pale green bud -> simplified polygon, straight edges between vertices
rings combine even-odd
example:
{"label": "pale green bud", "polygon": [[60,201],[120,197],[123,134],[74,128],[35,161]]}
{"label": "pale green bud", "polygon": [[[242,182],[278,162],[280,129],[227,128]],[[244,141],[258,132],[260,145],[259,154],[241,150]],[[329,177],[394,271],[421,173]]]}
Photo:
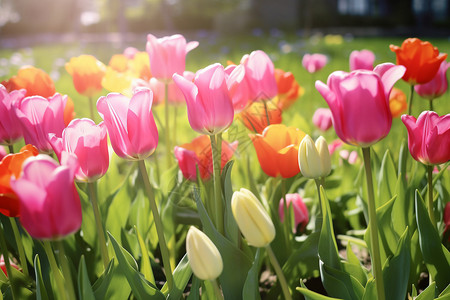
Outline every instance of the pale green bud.
{"label": "pale green bud", "polygon": [[331,161],[326,140],[322,136],[317,139],[315,144],[309,135],[306,135],[301,142],[299,148],[299,152],[298,157],[300,170],[303,176],[307,178],[313,178],[313,179],[326,176],[330,173],[331,169]]}

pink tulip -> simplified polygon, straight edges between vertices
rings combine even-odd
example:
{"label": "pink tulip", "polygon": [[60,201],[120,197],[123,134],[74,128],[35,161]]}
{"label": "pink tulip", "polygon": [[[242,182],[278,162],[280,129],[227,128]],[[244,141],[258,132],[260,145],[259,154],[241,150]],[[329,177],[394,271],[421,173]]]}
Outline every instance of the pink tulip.
{"label": "pink tulip", "polygon": [[153,94],[151,90],[147,89],[140,89],[135,92],[131,99],[123,95],[116,93],[111,93],[106,96],[100,97],[97,102],[97,109],[104,121],[110,138],[113,149],[118,156],[130,160],[141,160],[147,158],[155,151],[158,143],[158,132],[151,109],[152,108]]}
{"label": "pink tulip", "polygon": [[328,149],[330,153],[331,156],[338,148],[340,148],[343,144],[342,140],[338,139],[337,139],[333,141],[328,145]]}
{"label": "pink tulip", "polygon": [[326,131],[332,127],[332,117],[331,110],[327,108],[318,108],[315,112],[312,119],[313,124],[322,131]]}
{"label": "pink tulip", "polygon": [[320,81],[316,81],[316,88],[329,105],[332,113],[333,125],[338,136],[342,140],[346,143],[363,147],[368,147],[385,137],[389,133],[392,123],[392,117],[389,106],[389,95],[394,83],[402,77],[405,72],[405,67],[387,63],[376,66],[374,71],[360,70],[354,71],[350,73],[339,71],[333,72],[328,78],[327,85]]}
{"label": "pink tulip", "polygon": [[64,151],[75,154],[78,157],[79,167],[75,175],[78,181],[89,182],[94,182],[105,174],[109,166],[109,159],[107,139],[107,130],[103,121],[97,126],[94,121],[88,119],[73,119],[64,130],[62,134],[62,139],[53,134],[50,135],[50,142],[59,160],[61,161],[61,153]]}
{"label": "pink tulip", "polygon": [[129,59],[133,59],[135,56],[139,51],[137,48],[133,47],[128,47],[123,51],[123,55]]}
{"label": "pink tulip", "polygon": [[349,164],[355,164],[358,158],[358,154],[357,151],[350,151],[346,149],[344,149],[339,151],[339,155],[342,159],[347,160]]}
{"label": "pink tulip", "polygon": [[193,130],[203,134],[212,135],[222,132],[228,128],[233,121],[234,115],[234,111],[232,101],[229,94],[226,82],[226,75],[222,65],[216,63],[198,71],[196,74],[193,82],[177,74],[172,78],[179,88],[183,93],[187,104],[187,109],[189,122]]}
{"label": "pink tulip", "polygon": [[32,96],[22,99],[18,104],[15,111],[20,121],[24,136],[25,144],[33,144],[40,152],[47,153],[51,153],[53,150],[48,140],[48,135],[53,132],[57,137],[61,137],[63,129],[65,128],[64,117],[64,108],[68,98],[57,93],[55,95],[47,99],[40,96]]}
{"label": "pink tulip", "polygon": [[414,86],[415,91],[422,97],[427,99],[432,100],[441,96],[446,92],[448,87],[448,83],[446,74],[447,70],[450,66],[450,63],[443,61],[440,66],[439,70],[431,81],[427,83]]}
{"label": "pink tulip", "polygon": [[350,67],[350,71],[358,70],[368,70],[372,71],[375,59],[375,55],[372,51],[368,50],[363,50],[359,51],[355,50],[351,52],[349,60]]}
{"label": "pink tulip", "polygon": [[[286,205],[288,210],[292,204],[293,208],[295,224],[294,231],[295,233],[299,224],[301,224],[301,230],[305,227],[309,221],[309,217],[308,210],[301,197],[299,194],[286,194]],[[282,197],[279,204],[279,214],[282,222],[284,222],[284,200]]]}
{"label": "pink tulip", "polygon": [[[2,254],[0,257],[0,267],[4,274],[8,277],[7,270],[6,271],[6,266],[5,262],[4,257]],[[12,267],[18,270],[20,270],[19,266],[14,263],[10,258],[9,260],[11,268]]]}
{"label": "pink tulip", "polygon": [[433,165],[445,163],[450,160],[450,114],[439,116],[436,112],[430,111],[424,111],[419,116],[417,120],[414,116],[402,115],[401,119],[405,125],[408,131],[408,144],[409,150],[414,159],[426,165]]}
{"label": "pink tulip", "polygon": [[227,76],[227,84],[230,95],[233,105],[235,114],[239,113],[246,108],[248,103],[251,98],[251,93],[249,84],[245,76],[245,67],[242,65],[231,65],[224,69]]}
{"label": "pink tulip", "polygon": [[260,50],[252,52],[250,55],[244,55],[241,62],[245,69],[245,76],[250,88],[250,101],[269,100],[276,96],[278,92],[275,76],[273,63],[267,54]]}
{"label": "pink tulip", "polygon": [[12,145],[23,136],[22,130],[20,125],[20,121],[18,118],[14,109],[18,104],[24,97],[27,91],[23,89],[13,91],[9,94],[4,86],[0,84],[0,144]]}
{"label": "pink tulip", "polygon": [[20,201],[20,221],[23,226],[33,238],[40,239],[58,239],[68,235],[76,231],[80,228],[82,220],[82,213],[80,199],[74,184],[74,175],[78,165],[76,157],[71,154],[63,152],[62,157],[63,164],[59,165],[49,156],[40,154],[40,155],[27,158],[23,164],[22,175],[19,179],[11,179],[11,186],[18,196]]}
{"label": "pink tulip", "polygon": [[146,50],[149,56],[152,75],[161,80],[170,81],[174,73],[182,74],[185,70],[185,64],[186,54],[198,46],[198,42],[194,41],[187,43],[185,38],[182,35],[178,34],[161,38],[157,38],[151,34],[148,34],[147,39]]}
{"label": "pink tulip", "polygon": [[310,73],[314,73],[320,70],[326,65],[328,60],[326,55],[320,54],[316,54],[318,53],[314,54],[305,54],[302,59],[302,64],[305,69]]}

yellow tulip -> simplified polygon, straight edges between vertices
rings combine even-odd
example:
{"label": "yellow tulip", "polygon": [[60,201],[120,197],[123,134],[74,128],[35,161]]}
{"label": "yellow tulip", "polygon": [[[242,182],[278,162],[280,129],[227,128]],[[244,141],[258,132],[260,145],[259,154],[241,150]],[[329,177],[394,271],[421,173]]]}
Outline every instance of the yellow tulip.
{"label": "yellow tulip", "polygon": [[325,177],[330,173],[331,169],[331,161],[327,143],[323,137],[319,137],[315,144],[309,135],[306,135],[300,144],[298,155],[298,159],[301,172],[305,178],[314,178]]}

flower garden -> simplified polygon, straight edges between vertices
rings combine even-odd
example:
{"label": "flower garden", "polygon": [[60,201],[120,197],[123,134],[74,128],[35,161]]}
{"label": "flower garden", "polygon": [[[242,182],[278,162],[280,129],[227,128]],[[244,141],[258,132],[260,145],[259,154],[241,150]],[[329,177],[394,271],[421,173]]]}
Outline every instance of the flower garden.
{"label": "flower garden", "polygon": [[0,284],[3,299],[450,299],[450,120],[447,75],[449,42],[444,40],[429,41],[416,38],[396,39],[360,39],[335,35],[317,36],[308,39],[276,33],[261,33],[235,40],[209,35],[189,38],[180,34],[163,36],[147,35],[147,40],[122,48],[78,46],[45,47],[15,51],[1,50],[0,121],[0,236],[1,263]]}

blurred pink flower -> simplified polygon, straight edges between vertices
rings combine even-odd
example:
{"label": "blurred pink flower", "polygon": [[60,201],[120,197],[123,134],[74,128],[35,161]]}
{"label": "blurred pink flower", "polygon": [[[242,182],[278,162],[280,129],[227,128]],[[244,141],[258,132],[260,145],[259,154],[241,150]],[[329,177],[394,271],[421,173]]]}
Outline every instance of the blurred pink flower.
{"label": "blurred pink flower", "polygon": [[368,70],[372,71],[375,59],[375,55],[372,51],[364,49],[364,50],[359,51],[355,50],[351,52],[349,60],[350,70],[351,71],[365,69],[363,70]]}
{"label": "blurred pink flower", "polygon": [[338,148],[339,148],[344,144],[342,140],[338,139],[337,139],[333,141],[328,145],[328,149],[330,153],[331,156]]}
{"label": "blurred pink flower", "polygon": [[305,69],[310,73],[314,73],[322,69],[327,63],[328,59],[326,55],[315,53],[317,54],[305,54],[302,59],[302,64]]}
{"label": "blurred pink flower", "polygon": [[[288,210],[292,204],[294,215],[295,223],[294,231],[295,233],[300,223],[301,225],[300,229],[303,230],[309,221],[309,217],[308,210],[301,197],[299,194],[295,193],[295,194],[285,194],[286,200],[286,205]],[[279,213],[281,221],[284,222],[284,213],[285,215],[284,206],[284,199],[282,198],[279,203]]]}
{"label": "blurred pink flower", "polygon": [[139,51],[137,48],[133,47],[127,47],[123,52],[123,54],[126,58],[131,59],[133,59],[135,56]]}
{"label": "blurred pink flower", "polygon": [[315,112],[312,119],[313,124],[322,131],[326,131],[332,127],[332,117],[331,110],[327,108],[318,108]]}
{"label": "blurred pink flower", "polygon": [[348,161],[348,163],[353,164],[355,164],[358,158],[358,154],[357,151],[353,151],[349,152],[351,151],[344,149],[339,151],[339,156],[343,159]]}
{"label": "blurred pink flower", "polygon": [[0,145],[0,161],[8,154],[4,146]]}
{"label": "blurred pink flower", "polygon": [[416,85],[414,87],[415,90],[420,96],[429,100],[432,100],[441,96],[447,91],[448,85],[447,77],[446,73],[449,67],[450,67],[450,63],[443,61],[440,66],[438,71],[431,81],[424,84]]}
{"label": "blurred pink flower", "polygon": [[[2,254],[0,257],[0,267],[4,274],[8,277],[8,276],[5,263],[4,257]],[[17,265],[10,260],[9,259],[11,267],[16,268],[14,269],[20,270],[18,265]]]}
{"label": "blurred pink flower", "polygon": [[11,91],[9,94],[7,90],[4,86],[0,84],[0,144],[12,145],[23,136],[22,130],[20,125],[20,121],[15,112],[15,108],[21,100],[25,97],[26,91],[25,89]]}
{"label": "blurred pink flower", "polygon": [[135,94],[130,98],[117,93],[111,93],[106,96],[100,97],[97,102],[97,109],[104,121],[107,129],[114,152],[120,157],[130,160],[141,160],[146,158],[154,152],[158,143],[158,132],[151,109],[153,100],[153,94],[151,90],[147,89],[140,89],[135,91]]}

